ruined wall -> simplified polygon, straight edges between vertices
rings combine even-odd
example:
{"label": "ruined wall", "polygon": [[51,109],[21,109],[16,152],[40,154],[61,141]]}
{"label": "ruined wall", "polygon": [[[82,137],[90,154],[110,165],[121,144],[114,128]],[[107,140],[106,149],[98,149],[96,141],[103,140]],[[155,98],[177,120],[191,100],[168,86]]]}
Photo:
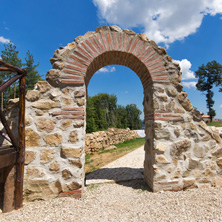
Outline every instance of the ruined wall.
{"label": "ruined wall", "polygon": [[100,131],[86,134],[85,141],[85,153],[88,154],[93,153],[108,147],[111,145],[116,144],[129,140],[133,139],[138,138],[138,136],[137,132],[128,128],[126,129],[110,128],[105,131]]}
{"label": "ruined wall", "polygon": [[187,97],[186,93],[182,91],[180,66],[173,62],[171,57],[166,54],[166,50],[148,39],[144,34],[138,34],[129,30],[122,30],[116,26],[105,27],[97,27],[96,32],[88,32],[83,36],[79,36],[71,43],[54,52],[54,57],[50,60],[54,68],[47,73],[47,82],[39,82],[35,89],[27,92],[26,101],[26,165],[25,170],[24,193],[26,200],[43,199],[67,193],[75,193],[80,194],[74,190],[82,191],[84,184],[85,122],[86,89],[91,78],[96,71],[106,65],[117,64],[126,66],[133,70],[139,77],[144,89],[144,104],[146,140],[145,145],[144,179],[153,191],[170,190],[179,190],[196,187],[222,186],[222,140],[217,129],[208,127],[201,119],[200,113],[194,108]]}

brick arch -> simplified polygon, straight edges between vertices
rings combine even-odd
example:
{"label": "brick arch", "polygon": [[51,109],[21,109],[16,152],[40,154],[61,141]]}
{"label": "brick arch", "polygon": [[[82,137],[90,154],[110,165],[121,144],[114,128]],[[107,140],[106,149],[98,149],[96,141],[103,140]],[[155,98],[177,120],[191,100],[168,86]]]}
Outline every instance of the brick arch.
{"label": "brick arch", "polygon": [[29,122],[26,128],[27,132],[27,151],[29,158],[25,173],[25,185],[26,199],[35,199],[32,195],[37,192],[37,198],[45,199],[47,195],[56,196],[60,193],[64,194],[71,193],[79,195],[84,185],[85,130],[86,124],[85,116],[86,104],[86,90],[90,80],[94,73],[104,66],[114,64],[127,66],[135,72],[140,79],[144,89],[144,98],[143,103],[144,107],[146,140],[145,144],[144,179],[153,191],[168,190],[179,190],[188,188],[205,186],[206,177],[209,186],[222,185],[222,178],[220,174],[222,143],[219,133],[209,128],[202,122],[200,113],[191,104],[186,93],[182,91],[180,67],[167,54],[165,49],[157,46],[155,42],[151,41],[143,34],[138,34],[129,30],[121,30],[118,26],[99,27],[93,32],[88,32],[83,36],[79,36],[71,43],[55,51],[51,61],[53,68],[47,72],[46,82],[41,82],[36,85],[35,89],[27,93],[27,107],[26,112],[29,118]]}

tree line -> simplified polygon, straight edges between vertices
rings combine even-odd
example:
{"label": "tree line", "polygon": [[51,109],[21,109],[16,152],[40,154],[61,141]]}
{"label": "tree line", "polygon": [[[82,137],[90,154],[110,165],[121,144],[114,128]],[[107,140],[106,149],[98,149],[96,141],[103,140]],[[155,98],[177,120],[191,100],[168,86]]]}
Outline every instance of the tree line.
{"label": "tree line", "polygon": [[116,95],[110,95],[106,93],[100,93],[92,97],[87,97],[86,118],[87,122],[86,127],[86,132],[89,133],[101,130],[105,130],[111,127],[120,128],[140,129],[142,123],[140,119],[141,112],[135,104],[130,104],[125,106],[117,104],[117,99]]}
{"label": "tree line", "polygon": [[[36,69],[39,65],[39,63],[35,65],[34,58],[30,51],[28,50],[26,54],[25,62],[23,64],[21,58],[19,58],[19,52],[20,51],[16,50],[16,45],[12,44],[14,43],[9,42],[8,44],[4,44],[4,48],[1,52],[1,57],[3,61],[12,65],[18,68],[23,68],[27,69],[26,84],[26,90],[33,89],[33,88],[37,81],[42,80],[41,76],[37,70]],[[18,81],[17,81],[13,84],[14,85],[9,87],[2,93],[1,94],[0,104],[2,111],[6,106],[7,102],[11,99],[17,98],[19,95]],[[0,75],[0,85],[16,74],[13,73],[1,72]]]}

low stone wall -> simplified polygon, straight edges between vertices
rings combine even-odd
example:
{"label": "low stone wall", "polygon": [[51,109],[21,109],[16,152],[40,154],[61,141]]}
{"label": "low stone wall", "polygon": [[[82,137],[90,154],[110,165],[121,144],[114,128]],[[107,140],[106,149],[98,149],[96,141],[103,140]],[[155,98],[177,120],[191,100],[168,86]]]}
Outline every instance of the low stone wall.
{"label": "low stone wall", "polygon": [[132,130],[128,129],[130,128],[124,129],[110,128],[106,131],[100,131],[88,134],[86,134],[85,146],[85,150],[86,154],[96,152],[111,145],[116,144],[123,142],[127,140],[134,139],[139,137],[136,131]]}

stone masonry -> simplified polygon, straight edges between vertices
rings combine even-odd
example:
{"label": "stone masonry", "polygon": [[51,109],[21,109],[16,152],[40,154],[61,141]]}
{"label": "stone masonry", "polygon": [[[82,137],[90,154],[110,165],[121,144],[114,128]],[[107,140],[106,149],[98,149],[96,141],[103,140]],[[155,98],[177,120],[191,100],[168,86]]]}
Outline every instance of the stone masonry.
{"label": "stone masonry", "polygon": [[107,148],[114,144],[116,144],[124,142],[124,141],[134,139],[139,137],[136,131],[132,130],[128,129],[130,128],[124,129],[110,128],[105,131],[100,131],[86,134],[85,141],[85,152],[86,154],[90,153],[89,154],[96,152],[103,149],[103,148]]}
{"label": "stone masonry", "polygon": [[[64,194],[77,193],[82,191],[84,187],[85,131],[86,125],[85,116],[87,87],[91,78],[96,71],[105,66],[115,64],[126,66],[133,70],[139,77],[144,89],[144,106],[146,139],[145,146],[144,179],[154,192],[165,190],[179,190],[198,187],[222,186],[222,140],[218,130],[214,128],[209,128],[202,120],[200,114],[192,105],[187,97],[187,93],[182,92],[180,67],[167,54],[165,49],[157,46],[155,42],[148,39],[146,35],[127,30],[121,30],[118,26],[99,27],[93,32],[89,31],[84,36],[80,36],[66,46],[54,51],[54,57],[50,60],[53,67],[47,74],[46,82],[42,81],[37,83],[34,90],[28,91],[26,97],[26,149],[24,191],[25,200],[44,199]],[[12,105],[8,115],[16,119],[16,113]]]}

